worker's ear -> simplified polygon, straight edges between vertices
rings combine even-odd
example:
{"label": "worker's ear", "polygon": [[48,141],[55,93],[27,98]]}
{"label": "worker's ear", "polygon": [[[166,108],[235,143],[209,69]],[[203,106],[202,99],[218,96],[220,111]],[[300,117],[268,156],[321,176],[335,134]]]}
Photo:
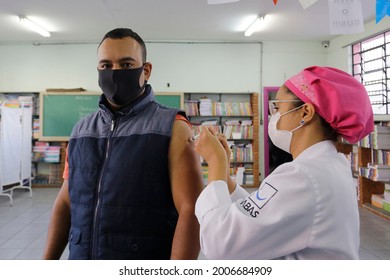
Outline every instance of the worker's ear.
{"label": "worker's ear", "polygon": [[308,123],[314,118],[316,111],[315,113],[315,109],[313,105],[309,103],[305,103],[301,111],[302,112],[302,116],[301,118],[304,123]]}

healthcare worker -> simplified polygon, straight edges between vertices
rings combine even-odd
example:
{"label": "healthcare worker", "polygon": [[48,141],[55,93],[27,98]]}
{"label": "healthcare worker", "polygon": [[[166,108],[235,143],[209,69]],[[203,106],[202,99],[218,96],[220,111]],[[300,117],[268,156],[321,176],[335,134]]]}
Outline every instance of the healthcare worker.
{"label": "healthcare worker", "polygon": [[270,102],[270,110],[269,135],[274,144],[292,155],[293,161],[279,166],[264,180],[256,191],[250,194],[231,179],[228,172],[230,151],[225,139],[217,135],[211,130],[204,129],[195,146],[196,151],[206,160],[209,166],[209,183],[198,198],[196,205],[196,215],[200,224],[201,249],[206,258],[217,259],[358,259],[359,240],[359,217],[355,184],[352,177],[350,164],[344,154],[338,153],[334,144],[339,136],[351,143],[355,143],[372,131],[374,126],[372,109],[368,95],[364,87],[352,76],[335,68],[312,66],[303,70],[286,81],[277,93],[276,100]]}

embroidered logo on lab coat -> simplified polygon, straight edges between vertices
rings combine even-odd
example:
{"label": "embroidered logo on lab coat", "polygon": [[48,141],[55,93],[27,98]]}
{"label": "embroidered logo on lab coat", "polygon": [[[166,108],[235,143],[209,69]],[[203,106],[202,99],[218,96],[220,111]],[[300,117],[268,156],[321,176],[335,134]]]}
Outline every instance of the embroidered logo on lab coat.
{"label": "embroidered logo on lab coat", "polygon": [[279,191],[266,182],[255,192],[255,199],[252,200],[253,197],[254,199],[253,195],[248,199],[250,199],[257,205],[259,209],[263,208],[269,201],[269,200]]}
{"label": "embroidered logo on lab coat", "polygon": [[250,196],[242,201],[240,204],[243,209],[252,217],[255,218],[258,216],[259,212],[258,210],[262,209],[268,202],[278,191],[278,190],[274,188],[274,187],[267,183],[264,183],[259,189],[259,190],[255,192]]}

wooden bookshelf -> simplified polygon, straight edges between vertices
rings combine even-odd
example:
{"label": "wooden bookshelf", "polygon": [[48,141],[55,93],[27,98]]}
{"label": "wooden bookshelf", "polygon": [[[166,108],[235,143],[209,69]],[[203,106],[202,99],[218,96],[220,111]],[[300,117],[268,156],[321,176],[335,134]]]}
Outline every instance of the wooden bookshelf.
{"label": "wooden bookshelf", "polygon": [[64,170],[65,162],[65,157],[67,142],[63,141],[64,142],[48,142],[54,146],[59,146],[60,148],[59,162],[33,162],[35,168],[36,178],[34,178],[32,185],[33,188],[52,187],[61,187],[63,181],[62,176]]}
{"label": "wooden bookshelf", "polygon": [[[250,119],[252,122],[253,131],[252,132],[252,137],[237,139],[231,138],[227,140],[237,145],[248,143],[252,144],[252,161],[241,161],[239,160],[231,162],[231,170],[234,170],[236,166],[245,165],[245,167],[250,166],[251,172],[253,175],[253,183],[244,183],[242,187],[249,188],[256,188],[260,185],[259,150],[259,95],[256,93],[184,93],[185,103],[188,102],[192,103],[192,106],[199,106],[196,101],[204,97],[210,98],[214,102],[249,102],[251,111],[251,114],[223,114],[199,115],[199,110],[192,110],[188,109],[187,115],[192,123],[199,123],[205,120],[213,119],[216,120],[221,132],[223,132],[224,121],[231,119]],[[203,172],[207,174],[207,171]],[[234,176],[236,174],[230,174]]]}
{"label": "wooden bookshelf", "polygon": [[[358,203],[360,207],[364,209],[385,219],[390,221],[390,213],[371,204],[371,196],[374,194],[383,194],[384,190],[384,182],[378,181],[374,181],[359,174],[357,174],[358,192]],[[336,146],[338,151],[347,155],[353,152],[353,148],[357,149],[358,167],[367,167],[368,163],[372,162],[372,149],[370,148],[353,145],[346,143],[337,143]]]}
{"label": "wooden bookshelf", "polygon": [[[385,219],[390,221],[390,213],[380,208],[376,207],[371,204],[371,194],[383,194],[384,190],[384,182],[374,181],[368,178],[358,175],[359,199],[359,206]],[[371,150],[373,149],[362,147],[358,147],[359,167],[366,167],[369,162],[372,162],[372,155]]]}

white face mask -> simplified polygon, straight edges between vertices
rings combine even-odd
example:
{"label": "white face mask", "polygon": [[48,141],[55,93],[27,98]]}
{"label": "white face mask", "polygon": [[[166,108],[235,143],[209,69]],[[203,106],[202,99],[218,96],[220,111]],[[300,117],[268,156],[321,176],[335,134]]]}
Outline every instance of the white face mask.
{"label": "white face mask", "polygon": [[303,120],[301,121],[299,126],[294,129],[290,131],[284,130],[278,130],[277,128],[277,124],[281,116],[283,116],[300,108],[304,105],[305,104],[286,112],[282,114],[279,112],[271,116],[268,126],[268,133],[270,138],[274,145],[290,154],[290,147],[293,134],[294,131],[300,128],[304,125],[304,121]]}

